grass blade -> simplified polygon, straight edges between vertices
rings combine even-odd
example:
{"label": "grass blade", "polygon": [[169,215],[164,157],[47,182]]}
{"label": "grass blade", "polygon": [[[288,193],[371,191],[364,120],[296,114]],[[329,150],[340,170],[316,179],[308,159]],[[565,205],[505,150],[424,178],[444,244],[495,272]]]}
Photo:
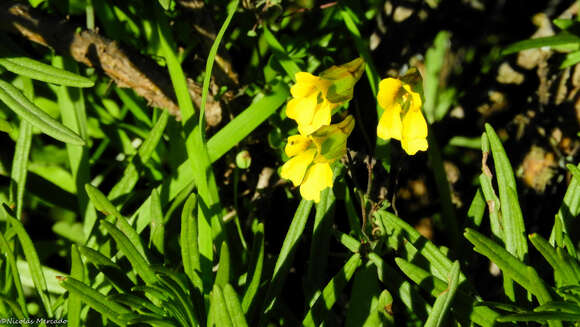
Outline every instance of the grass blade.
{"label": "grass blade", "polygon": [[60,141],[67,143],[79,145],[84,145],[83,139],[78,135],[43,111],[26,98],[18,89],[11,84],[0,79],[0,100],[4,103],[19,116],[44,133]]}
{"label": "grass blade", "polygon": [[506,47],[501,53],[502,55],[506,55],[518,52],[529,49],[545,47],[549,47],[566,45],[571,44],[576,44],[580,43],[580,39],[575,35],[567,33],[560,33],[560,34],[552,36],[529,39],[517,42]]}

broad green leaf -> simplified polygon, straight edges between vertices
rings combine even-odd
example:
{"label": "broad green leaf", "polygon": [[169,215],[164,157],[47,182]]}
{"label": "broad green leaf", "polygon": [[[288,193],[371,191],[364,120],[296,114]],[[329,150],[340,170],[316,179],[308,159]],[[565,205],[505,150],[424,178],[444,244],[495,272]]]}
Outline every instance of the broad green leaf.
{"label": "broad green leaf", "polygon": [[567,33],[560,33],[560,34],[552,36],[529,39],[517,42],[512,44],[507,47],[502,51],[502,55],[506,55],[529,49],[545,47],[550,47],[566,45],[576,45],[580,43],[580,38],[575,35]]}
{"label": "broad green leaf", "polygon": [[6,105],[23,119],[27,121],[33,126],[39,129],[44,133],[60,141],[67,143],[79,145],[84,145],[85,143],[81,137],[40,109],[29,100],[15,87],[11,84],[0,79],[0,101],[4,102]]}
{"label": "broad green leaf", "polygon": [[47,293],[47,284],[38,255],[32,240],[26,231],[23,224],[12,215],[4,203],[3,208],[7,222],[9,222],[17,236],[23,250],[26,261],[30,270],[32,280],[41,300],[48,317],[53,317],[52,305]]}
{"label": "broad green leaf", "polygon": [[311,307],[303,321],[303,326],[319,326],[325,319],[328,312],[333,306],[337,299],[339,294],[341,294],[346,285],[362,262],[361,258],[359,254],[354,254],[343,267],[330,281],[325,287],[319,297],[315,299],[315,303]]}
{"label": "broad green leaf", "polygon": [[449,277],[449,283],[446,290],[441,294],[437,298],[434,305],[431,313],[424,327],[437,327],[442,326],[445,317],[450,310],[452,302],[459,285],[459,277],[460,269],[459,262],[455,261],[452,267]]}
{"label": "broad green leaf", "polygon": [[0,64],[9,71],[19,75],[25,76],[33,79],[56,84],[65,86],[80,87],[91,87],[95,84],[90,79],[50,65],[25,57],[4,57],[0,59]]}
{"label": "broad green leaf", "polygon": [[60,282],[61,286],[70,292],[78,295],[83,302],[107,318],[119,325],[125,326],[127,322],[119,317],[123,314],[131,313],[129,310],[113,301],[110,301],[107,297],[76,279],[69,277],[61,277]]}
{"label": "broad green leaf", "polygon": [[[574,176],[570,182],[561,205],[555,217],[555,222],[550,237],[550,243],[554,244],[555,243],[558,247],[567,249],[569,254],[574,258],[578,257],[576,252],[575,243],[579,238],[575,235],[569,233],[569,225],[580,213],[580,178],[575,176],[574,172]],[[567,165],[571,172],[575,171],[572,165]],[[579,163],[575,168],[580,167]]]}

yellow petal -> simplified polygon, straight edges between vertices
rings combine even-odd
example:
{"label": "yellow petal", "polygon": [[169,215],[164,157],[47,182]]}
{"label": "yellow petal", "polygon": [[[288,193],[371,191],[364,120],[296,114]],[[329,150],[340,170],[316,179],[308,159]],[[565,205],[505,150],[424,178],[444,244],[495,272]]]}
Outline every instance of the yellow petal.
{"label": "yellow petal", "polygon": [[329,164],[327,163],[316,163],[309,168],[304,179],[300,188],[300,192],[303,198],[307,200],[313,200],[316,202],[320,202],[320,192],[324,189],[328,187],[332,187],[333,183],[333,174]]}
{"label": "yellow petal", "polygon": [[292,157],[296,155],[305,151],[311,144],[311,140],[307,137],[300,135],[293,135],[288,138],[288,142],[285,148],[285,152],[287,156]]}
{"label": "yellow petal", "polygon": [[403,119],[402,144],[403,149],[410,155],[414,155],[418,151],[426,151],[428,147],[427,136],[428,132],[427,128],[427,124],[420,110],[414,110],[408,112]]}
{"label": "yellow petal", "polygon": [[294,157],[289,160],[282,166],[280,176],[285,179],[291,180],[295,187],[301,184],[307,169],[311,163],[316,153],[316,149],[312,149],[301,153]]}
{"label": "yellow petal", "polygon": [[299,72],[295,74],[296,84],[291,87],[291,92],[292,96],[296,98],[307,97],[314,93],[318,92],[317,84],[320,82],[320,78],[309,73],[305,72]]}
{"label": "yellow petal", "polygon": [[378,102],[381,107],[386,110],[388,108],[394,105],[396,101],[396,98],[401,87],[402,83],[400,80],[392,78],[387,78],[382,80],[379,84],[379,91],[377,97]]}
{"label": "yellow petal", "polygon": [[335,106],[327,101],[322,102],[324,103],[319,104],[316,108],[312,117],[312,121],[307,124],[299,124],[298,128],[301,134],[306,135],[310,135],[321,127],[330,125],[332,108]]}
{"label": "yellow petal", "polygon": [[287,117],[295,120],[299,126],[306,126],[311,124],[313,116],[317,107],[317,100],[316,93],[308,97],[304,98],[295,98],[290,100],[287,105],[286,109],[286,113]]}
{"label": "yellow petal", "polygon": [[396,103],[388,107],[387,107],[381,116],[377,128],[377,136],[385,140],[393,138],[401,141],[402,123],[400,115],[401,111],[401,105]]}
{"label": "yellow petal", "polygon": [[410,94],[411,98],[411,102],[410,106],[409,111],[415,111],[420,110],[420,109],[422,105],[422,101],[419,93],[415,92],[412,91],[410,85],[406,84],[402,86],[404,87],[404,89]]}

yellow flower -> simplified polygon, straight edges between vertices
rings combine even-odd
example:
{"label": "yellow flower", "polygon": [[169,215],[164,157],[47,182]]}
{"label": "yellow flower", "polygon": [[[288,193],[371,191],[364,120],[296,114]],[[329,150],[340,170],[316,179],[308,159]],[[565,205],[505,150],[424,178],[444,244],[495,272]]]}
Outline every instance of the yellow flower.
{"label": "yellow flower", "polygon": [[320,192],[326,188],[333,186],[333,175],[331,164],[345,154],[346,150],[346,141],[354,127],[354,121],[353,117],[349,115],[342,122],[321,128],[311,135],[295,135],[288,138],[288,142],[285,148],[285,152],[291,158],[281,167],[281,177],[292,181],[294,186],[300,186],[300,192],[302,197],[307,200],[320,201]]}
{"label": "yellow flower", "polygon": [[410,155],[414,155],[419,151],[426,151],[428,147],[427,139],[427,124],[421,110],[422,102],[419,94],[411,90],[410,85],[405,83],[398,79],[390,78],[386,78],[381,81],[379,85],[379,90],[377,98],[379,104],[384,110],[377,127],[377,136],[383,139],[387,140],[391,138],[401,141],[402,148]]}
{"label": "yellow flower", "polygon": [[305,135],[309,135],[317,131],[321,126],[330,126],[332,111],[344,102],[349,101],[352,97],[354,85],[360,78],[364,70],[364,61],[361,57],[350,62],[339,66],[333,66],[321,73],[319,77],[306,72],[299,72],[295,74],[296,83],[290,90],[293,97],[288,103],[286,109],[286,115],[297,122],[300,134]]}
{"label": "yellow flower", "polygon": [[326,97],[328,90],[332,83],[329,81],[305,72],[300,72],[295,75],[296,83],[290,90],[293,97],[287,104],[286,115],[290,118],[296,120],[299,132],[304,135],[308,135],[312,133],[322,126],[329,125],[331,120],[331,113],[333,109],[337,107],[340,103],[330,103]]}

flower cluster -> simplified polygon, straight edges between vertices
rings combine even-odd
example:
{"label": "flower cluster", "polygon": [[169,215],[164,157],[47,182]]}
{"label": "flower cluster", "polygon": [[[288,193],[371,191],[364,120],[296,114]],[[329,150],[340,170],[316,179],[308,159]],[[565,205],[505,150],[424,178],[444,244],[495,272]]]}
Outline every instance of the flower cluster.
{"label": "flower cluster", "polygon": [[[331,67],[317,76],[302,71],[295,75],[296,83],[290,90],[293,97],[288,103],[286,109],[287,117],[297,122],[299,135],[289,136],[285,151],[286,155],[291,158],[281,167],[281,177],[290,180],[296,188],[300,186],[301,196],[307,200],[320,201],[320,191],[333,185],[333,171],[331,165],[346,153],[346,142],[355,125],[353,117],[349,115],[339,123],[331,124],[333,110],[352,99],[354,86],[364,71],[364,61],[359,58],[343,65]],[[413,91],[411,85],[399,79],[387,78],[379,83],[378,103],[384,110],[377,128],[377,136],[386,140],[393,138],[400,141],[404,150],[410,155],[427,150],[427,125],[421,111],[422,102],[420,94]]]}

